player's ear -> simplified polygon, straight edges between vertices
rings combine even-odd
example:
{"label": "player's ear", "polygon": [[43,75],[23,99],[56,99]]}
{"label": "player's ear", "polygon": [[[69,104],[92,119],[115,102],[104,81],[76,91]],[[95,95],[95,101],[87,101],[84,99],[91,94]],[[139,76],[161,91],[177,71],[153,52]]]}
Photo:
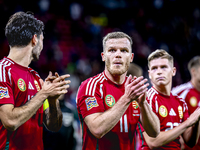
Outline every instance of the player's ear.
{"label": "player's ear", "polygon": [[36,34],[34,34],[32,40],[32,45],[35,46],[37,44],[38,40],[38,38]]}
{"label": "player's ear", "polygon": [[150,70],[148,70],[149,79],[151,79]]}
{"label": "player's ear", "polygon": [[175,76],[176,74],[176,67],[173,67],[172,71],[172,75]]}
{"label": "player's ear", "polygon": [[190,69],[190,73],[192,76],[196,73],[196,69],[192,68]]}
{"label": "player's ear", "polygon": [[133,62],[134,57],[134,53],[132,53],[131,56],[131,61],[129,62]]}
{"label": "player's ear", "polygon": [[105,61],[105,57],[104,52],[101,52],[102,61]]}

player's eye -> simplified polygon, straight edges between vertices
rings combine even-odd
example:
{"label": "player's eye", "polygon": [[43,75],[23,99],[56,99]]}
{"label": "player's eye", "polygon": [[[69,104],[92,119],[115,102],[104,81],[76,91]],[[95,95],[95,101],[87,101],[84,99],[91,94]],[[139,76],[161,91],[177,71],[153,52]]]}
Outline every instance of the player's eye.
{"label": "player's eye", "polygon": [[167,66],[163,66],[160,68],[164,69],[168,67]]}
{"label": "player's eye", "polygon": [[129,52],[125,49],[122,49],[121,52]]}
{"label": "player's eye", "polygon": [[158,68],[156,67],[152,67],[151,70],[156,70]]}
{"label": "player's eye", "polygon": [[113,49],[110,49],[109,52],[115,52],[117,50]]}

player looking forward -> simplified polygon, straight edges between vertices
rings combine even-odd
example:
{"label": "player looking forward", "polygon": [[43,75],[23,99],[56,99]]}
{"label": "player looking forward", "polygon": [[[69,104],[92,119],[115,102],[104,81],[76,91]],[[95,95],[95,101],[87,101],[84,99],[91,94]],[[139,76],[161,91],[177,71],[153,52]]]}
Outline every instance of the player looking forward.
{"label": "player looking forward", "polygon": [[194,146],[199,138],[199,125],[200,109],[198,109],[189,117],[187,106],[184,100],[176,96],[172,95],[171,91],[172,83],[172,77],[176,74],[176,69],[173,65],[173,57],[164,50],[156,50],[149,55],[148,60],[149,73],[149,77],[153,86],[148,90],[147,95],[147,100],[152,109],[158,117],[160,121],[160,131],[159,135],[155,138],[149,137],[145,131],[141,135],[140,149],[144,150],[147,149],[153,149],[157,148],[158,149],[175,150],[180,149],[181,146],[179,140],[179,136],[181,135],[185,142],[190,146]]}
{"label": "player looking forward", "polygon": [[148,83],[142,76],[137,78],[130,75],[126,78],[127,71],[131,61],[132,63],[134,55],[132,52],[132,40],[128,35],[122,32],[113,32],[106,35],[103,40],[103,52],[101,53],[102,59],[105,63],[105,70],[101,73],[84,81],[80,86],[77,95],[77,107],[83,130],[83,150],[97,150],[95,149],[104,150],[133,150],[135,147],[135,134],[136,126],[139,120],[141,121],[147,133],[151,136],[156,137],[158,134],[160,125],[158,119],[155,114],[154,114],[145,100]]}

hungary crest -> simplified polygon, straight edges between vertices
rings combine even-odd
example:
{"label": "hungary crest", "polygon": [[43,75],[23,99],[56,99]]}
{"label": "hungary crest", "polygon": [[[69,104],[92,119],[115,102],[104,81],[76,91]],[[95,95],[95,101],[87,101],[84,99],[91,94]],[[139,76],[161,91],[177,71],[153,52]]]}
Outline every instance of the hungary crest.
{"label": "hungary crest", "polygon": [[19,78],[17,84],[19,89],[23,92],[26,90],[26,85],[24,80],[20,78],[20,80]]}
{"label": "hungary crest", "polygon": [[108,95],[105,97],[105,101],[108,106],[111,107],[115,104],[115,100],[113,96],[112,95]]}
{"label": "hungary crest", "polygon": [[162,104],[159,108],[159,113],[162,117],[166,117],[168,114],[167,108],[163,105]]}

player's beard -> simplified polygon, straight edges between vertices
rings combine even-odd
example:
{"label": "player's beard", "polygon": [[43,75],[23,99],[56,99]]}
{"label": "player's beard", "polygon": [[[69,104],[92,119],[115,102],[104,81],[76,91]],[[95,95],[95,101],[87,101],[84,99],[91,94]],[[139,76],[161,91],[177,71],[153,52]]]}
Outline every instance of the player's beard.
{"label": "player's beard", "polygon": [[130,64],[128,60],[127,62],[126,60],[125,65],[124,67],[122,63],[122,66],[118,67],[120,68],[114,68],[114,66],[111,67],[112,64],[111,63],[110,59],[107,59],[105,62],[107,70],[108,70],[111,75],[121,75],[125,73],[126,73],[126,72],[128,69]]}
{"label": "player's beard", "polygon": [[40,54],[41,52],[41,48],[39,43],[39,41],[33,49],[32,52],[32,60],[34,61],[38,61],[39,59]]}

